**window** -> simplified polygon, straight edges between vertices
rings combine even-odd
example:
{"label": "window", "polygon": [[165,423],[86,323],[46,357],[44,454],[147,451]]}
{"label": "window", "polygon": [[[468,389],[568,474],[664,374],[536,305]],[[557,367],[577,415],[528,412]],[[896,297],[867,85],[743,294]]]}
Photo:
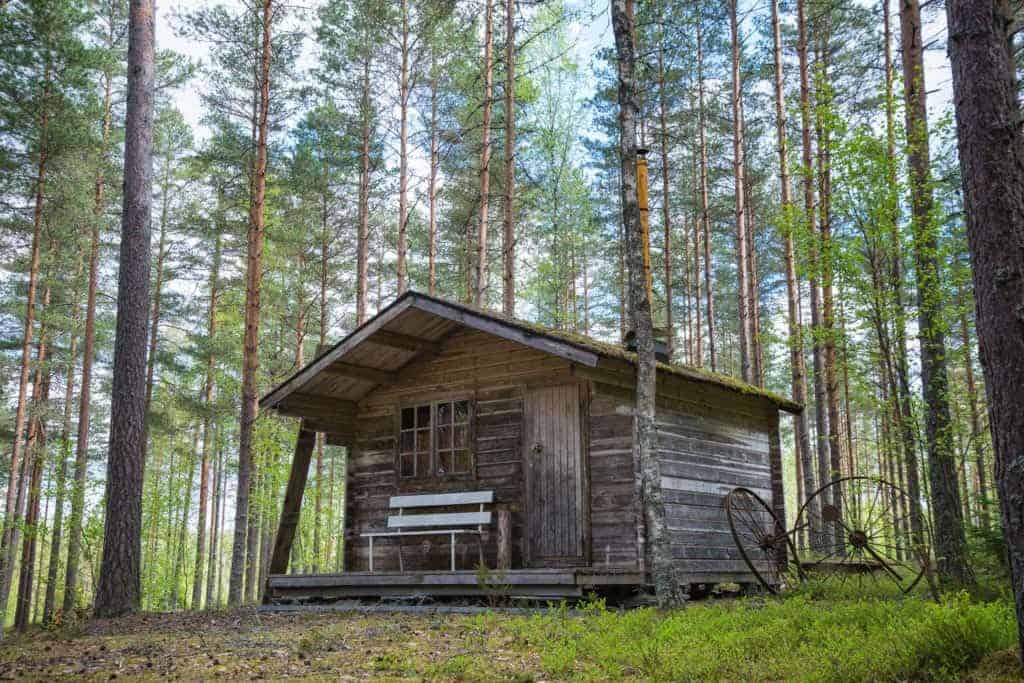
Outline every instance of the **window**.
{"label": "window", "polygon": [[420,478],[471,473],[472,463],[470,447],[470,402],[466,400],[451,400],[400,408],[399,461],[400,476],[404,478]]}

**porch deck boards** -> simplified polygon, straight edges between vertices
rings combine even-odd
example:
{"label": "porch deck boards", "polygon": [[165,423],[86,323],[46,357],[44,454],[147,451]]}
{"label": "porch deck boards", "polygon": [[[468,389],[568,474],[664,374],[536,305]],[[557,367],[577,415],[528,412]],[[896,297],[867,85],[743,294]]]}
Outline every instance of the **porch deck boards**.
{"label": "porch deck boards", "polygon": [[644,576],[637,571],[603,570],[588,568],[511,569],[503,573],[492,572],[483,584],[476,571],[411,571],[351,572],[331,574],[302,574],[270,575],[268,583],[270,601],[288,600],[331,599],[358,597],[409,597],[418,596],[451,597],[488,595],[500,591],[510,596],[545,598],[580,597],[590,589],[603,586],[634,585],[644,584]]}

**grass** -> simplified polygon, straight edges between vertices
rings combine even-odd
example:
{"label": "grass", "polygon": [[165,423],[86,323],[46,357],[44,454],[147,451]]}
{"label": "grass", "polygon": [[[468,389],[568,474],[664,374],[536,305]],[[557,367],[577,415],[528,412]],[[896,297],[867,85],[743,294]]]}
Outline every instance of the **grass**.
{"label": "grass", "polygon": [[876,591],[868,595],[824,595],[820,588],[808,587],[782,600],[757,598],[702,602],[671,612],[643,609],[615,612],[597,601],[573,611],[560,607],[530,615],[491,613],[474,616],[340,613],[271,615],[246,610],[206,613],[147,614],[106,621],[85,622],[74,629],[11,635],[0,645],[0,676],[39,680],[272,679],[514,681],[568,680],[687,681],[693,680],[796,681],[1021,680],[1015,649],[1016,626],[1011,605],[1004,599],[981,603],[962,593],[935,604],[920,597],[896,597]]}

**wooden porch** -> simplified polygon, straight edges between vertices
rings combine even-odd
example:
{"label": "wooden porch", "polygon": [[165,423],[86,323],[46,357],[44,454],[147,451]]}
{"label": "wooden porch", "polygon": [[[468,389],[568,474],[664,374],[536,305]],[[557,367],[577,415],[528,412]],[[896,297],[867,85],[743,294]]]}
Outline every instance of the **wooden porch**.
{"label": "wooden porch", "polygon": [[474,571],[350,572],[334,574],[276,574],[269,577],[265,602],[275,603],[362,598],[416,598],[491,597],[537,599],[579,598],[592,591],[617,587],[643,585],[644,577],[640,572],[574,568],[546,569],[517,569],[500,572],[492,571],[484,578]]}

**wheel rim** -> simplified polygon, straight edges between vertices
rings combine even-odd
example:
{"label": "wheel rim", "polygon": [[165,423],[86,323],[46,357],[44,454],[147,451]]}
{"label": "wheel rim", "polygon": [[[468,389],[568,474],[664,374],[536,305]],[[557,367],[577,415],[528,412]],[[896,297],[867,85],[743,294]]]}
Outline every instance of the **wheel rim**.
{"label": "wheel rim", "polygon": [[796,557],[790,536],[769,505],[753,491],[741,487],[732,490],[725,498],[723,503],[734,542],[742,559],[759,583],[772,594],[777,594],[780,587],[789,581],[790,571],[795,563],[788,562],[788,557]]}
{"label": "wheel rim", "polygon": [[[889,580],[905,593],[913,589],[924,575],[925,567],[914,559],[923,549],[914,549],[908,534],[910,513],[909,498],[901,488],[883,479],[859,476],[837,479],[816,490],[804,503],[798,512],[795,530],[821,528],[823,533],[811,533],[812,542],[797,553],[799,567],[807,574],[826,580],[845,584],[853,580],[859,584]],[[820,522],[811,518],[811,512],[820,506]]]}

